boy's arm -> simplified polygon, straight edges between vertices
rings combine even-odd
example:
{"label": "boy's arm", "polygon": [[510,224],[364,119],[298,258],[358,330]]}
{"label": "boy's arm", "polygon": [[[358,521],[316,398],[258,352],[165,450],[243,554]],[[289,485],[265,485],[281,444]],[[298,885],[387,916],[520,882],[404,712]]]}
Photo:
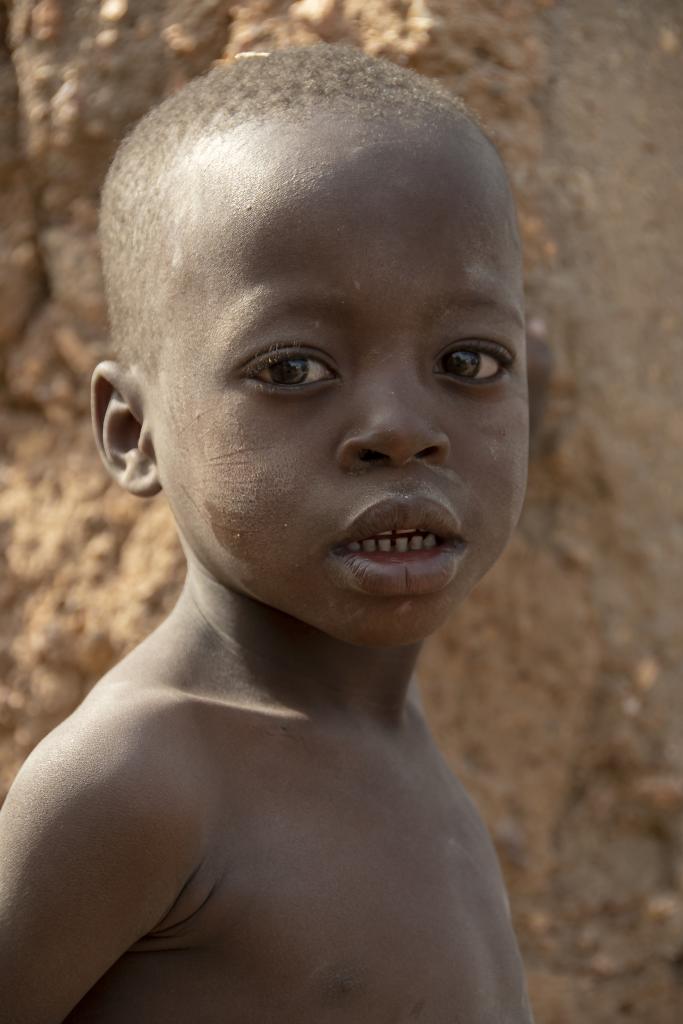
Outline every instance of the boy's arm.
{"label": "boy's arm", "polygon": [[20,773],[0,813],[0,991],[2,995],[2,1019],[17,1024],[58,1024],[110,966],[132,945],[166,915],[196,864],[196,843],[192,841],[192,809],[179,791],[178,773],[161,770],[158,744],[141,742],[146,730],[99,729],[86,722],[85,727],[62,726],[37,748]]}

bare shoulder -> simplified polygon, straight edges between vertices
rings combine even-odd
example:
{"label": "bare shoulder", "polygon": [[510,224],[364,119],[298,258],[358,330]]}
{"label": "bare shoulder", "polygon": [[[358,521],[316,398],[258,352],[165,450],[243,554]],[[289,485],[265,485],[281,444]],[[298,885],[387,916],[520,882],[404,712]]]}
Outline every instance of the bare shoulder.
{"label": "bare shoulder", "polygon": [[[193,744],[183,707],[175,694],[156,687],[135,687],[134,680],[118,678],[99,683],[78,709],[38,745],[21,769],[0,813],[0,981],[12,1020],[38,1022],[62,1019],[81,997],[126,950],[161,921],[202,859],[202,811],[188,771],[178,770],[174,763]],[[36,962],[41,964],[41,986],[31,984]]]}
{"label": "bare shoulder", "polygon": [[89,796],[107,797],[114,803],[119,800],[128,805],[150,802],[170,811],[183,797],[182,774],[179,779],[173,769],[173,760],[190,741],[189,715],[175,693],[157,686],[139,686],[132,678],[104,678],[88,695],[77,710],[41,741],[25,762],[10,792],[11,796],[30,787],[53,807],[76,797],[87,805]]}
{"label": "bare shoulder", "polygon": [[39,743],[20,770],[0,812],[0,853],[6,871],[14,864],[18,877],[3,879],[9,885],[28,872],[34,893],[40,891],[39,879],[54,891],[55,877],[67,862],[75,886],[106,885],[113,894],[119,884],[134,893],[134,877],[147,881],[154,865],[156,890],[149,888],[147,907],[138,923],[140,928],[151,927],[201,859],[201,809],[190,771],[177,769],[185,759],[192,763],[192,740],[186,714],[177,698],[159,688],[136,688],[132,682],[121,679],[99,683],[78,709]]}

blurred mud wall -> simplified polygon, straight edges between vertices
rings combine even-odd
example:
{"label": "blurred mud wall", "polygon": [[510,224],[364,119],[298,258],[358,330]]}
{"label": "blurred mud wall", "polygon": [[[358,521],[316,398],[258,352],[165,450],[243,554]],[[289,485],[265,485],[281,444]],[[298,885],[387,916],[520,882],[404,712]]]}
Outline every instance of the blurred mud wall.
{"label": "blurred mud wall", "polygon": [[119,138],[148,107],[218,60],[240,51],[322,40],[351,43],[441,79],[465,96],[495,130],[518,193],[527,259],[530,332],[549,337],[557,362],[548,409],[534,459],[525,516],[506,557],[426,652],[423,667],[427,704],[440,741],[486,815],[506,873],[539,1024],[679,1024],[683,1017],[683,486],[682,329],[683,10],[678,0],[323,0],[227,2],[223,0],[17,0],[1,9],[0,100],[0,767],[3,792],[32,745],[76,705],[90,684],[170,609],[182,578],[182,560],[163,501],[137,502],[108,484],[96,456],[88,419],[88,372],[108,348],[95,232],[99,185]]}

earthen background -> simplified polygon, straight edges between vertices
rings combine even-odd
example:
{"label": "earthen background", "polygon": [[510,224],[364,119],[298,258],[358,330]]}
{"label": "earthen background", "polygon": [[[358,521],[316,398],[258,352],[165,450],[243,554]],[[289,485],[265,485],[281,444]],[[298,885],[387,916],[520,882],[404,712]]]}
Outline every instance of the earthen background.
{"label": "earthen background", "polygon": [[95,454],[88,418],[88,373],[108,347],[96,236],[98,190],[121,134],[150,106],[222,57],[315,40],[351,43],[441,79],[464,96],[495,131],[516,188],[526,252],[530,333],[547,337],[556,359],[545,420],[535,447],[525,514],[508,553],[425,652],[422,669],[427,707],[439,741],[477,800],[494,835],[508,883],[539,1024],[679,1024],[683,1017],[683,485],[680,450],[683,439],[683,244],[683,6],[676,0],[300,0],[296,3],[255,0],[236,6],[221,0],[17,0],[0,8],[0,683],[0,767],[2,792],[35,742],[72,710],[92,683],[170,610],[183,578],[183,563],[163,498],[139,502],[109,484]]}

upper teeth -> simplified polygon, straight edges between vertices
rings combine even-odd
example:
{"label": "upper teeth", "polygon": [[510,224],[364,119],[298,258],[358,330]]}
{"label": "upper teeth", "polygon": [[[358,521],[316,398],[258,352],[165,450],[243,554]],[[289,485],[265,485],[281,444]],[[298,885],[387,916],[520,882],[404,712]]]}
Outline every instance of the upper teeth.
{"label": "upper teeth", "polygon": [[409,550],[413,551],[432,548],[437,545],[437,537],[431,533],[424,535],[414,531],[387,532],[361,541],[351,541],[347,546],[350,551],[355,552],[362,551],[368,553],[379,551],[386,552],[392,551],[405,552]]}

